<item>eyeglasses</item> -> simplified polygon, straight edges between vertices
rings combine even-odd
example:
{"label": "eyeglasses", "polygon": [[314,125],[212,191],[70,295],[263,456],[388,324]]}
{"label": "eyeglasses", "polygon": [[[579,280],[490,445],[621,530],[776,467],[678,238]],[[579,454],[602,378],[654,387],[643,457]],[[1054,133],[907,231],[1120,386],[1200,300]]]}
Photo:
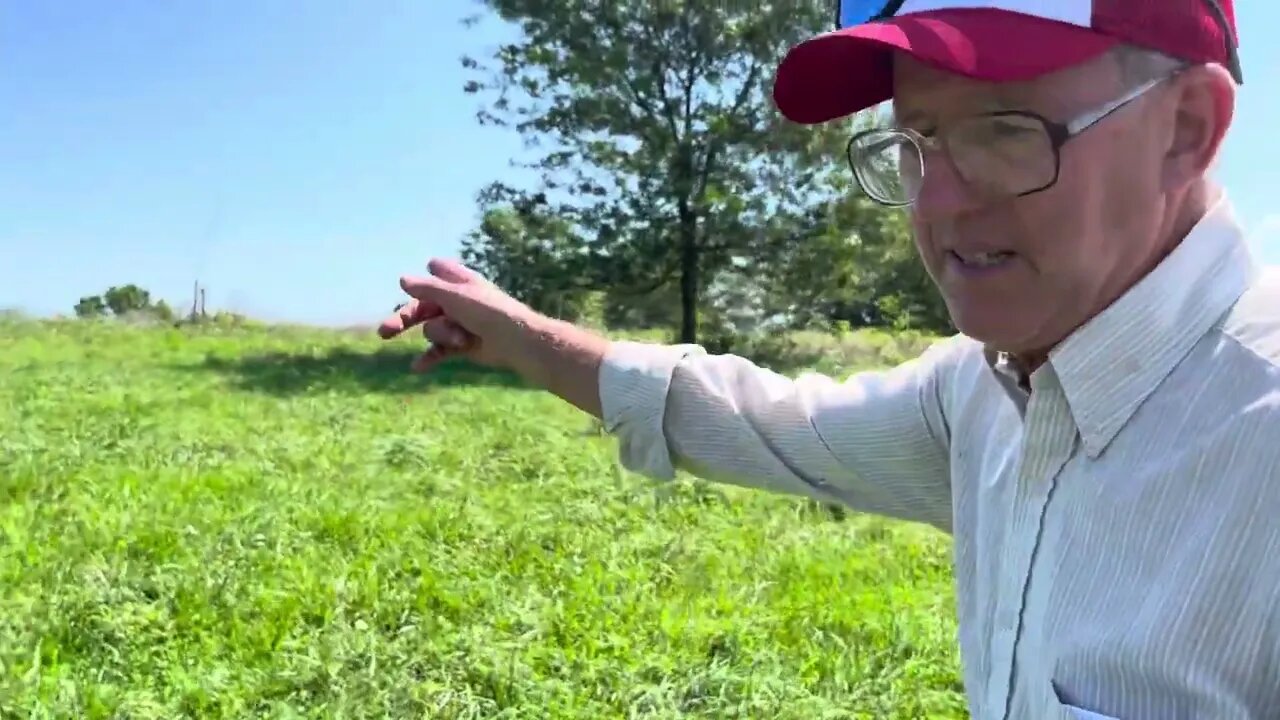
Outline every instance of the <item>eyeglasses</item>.
{"label": "eyeglasses", "polygon": [[[852,26],[886,19],[894,16],[904,4],[906,0],[835,0],[835,25],[837,30]],[[1228,68],[1237,83],[1243,85],[1243,76],[1238,51],[1238,39],[1232,31],[1226,16],[1218,0],[1204,0],[1214,16],[1224,36],[1228,60]]]}
{"label": "eyeglasses", "polygon": [[1066,123],[1058,123],[1030,111],[1002,111],[970,117],[950,125],[942,132],[928,136],[907,128],[881,128],[864,131],[852,136],[847,147],[848,162],[860,186],[869,197],[880,204],[896,207],[914,204],[923,185],[926,150],[944,152],[967,187],[984,199],[1001,199],[1024,196],[1045,190],[1057,182],[1060,169],[1060,150],[1070,140],[1179,73],[1180,69],[1144,83],[1117,99],[1085,112]]}

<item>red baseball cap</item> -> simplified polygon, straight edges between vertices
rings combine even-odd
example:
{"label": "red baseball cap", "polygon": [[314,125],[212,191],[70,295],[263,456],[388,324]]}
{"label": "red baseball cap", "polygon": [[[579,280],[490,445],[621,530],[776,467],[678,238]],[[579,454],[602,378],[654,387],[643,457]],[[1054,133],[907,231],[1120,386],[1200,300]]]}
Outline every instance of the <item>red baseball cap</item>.
{"label": "red baseball cap", "polygon": [[1029,80],[1089,60],[1122,43],[1154,50],[1191,62],[1218,62],[1230,67],[1237,82],[1243,82],[1235,52],[1237,38],[1232,0],[898,0],[888,2],[881,18],[856,24],[809,39],[791,49],[778,67],[773,98],[784,117],[801,124],[817,124],[864,110],[893,97],[892,58],[897,51],[947,71],[981,80],[1000,82]]}

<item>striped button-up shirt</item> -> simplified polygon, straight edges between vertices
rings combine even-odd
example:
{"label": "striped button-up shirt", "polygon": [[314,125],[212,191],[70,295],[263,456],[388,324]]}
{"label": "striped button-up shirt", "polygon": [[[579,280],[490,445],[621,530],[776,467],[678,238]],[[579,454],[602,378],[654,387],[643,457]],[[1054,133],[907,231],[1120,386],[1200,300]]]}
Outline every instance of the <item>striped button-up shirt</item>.
{"label": "striped button-up shirt", "polygon": [[614,343],[601,369],[600,385],[606,428],[618,437],[622,463],[658,479],[672,477],[676,467],[713,480],[838,502],[862,511],[931,524],[952,535],[963,676],[973,718],[1109,718],[1155,720],[1280,717],[1280,276],[1256,265],[1225,198],[1212,209],[1169,257],[1114,304],[1066,339],[1029,378],[1020,381],[1000,355],[963,336],[947,339],[907,364],[838,381],[810,373],[792,380],[733,356],[710,356],[696,346]]}

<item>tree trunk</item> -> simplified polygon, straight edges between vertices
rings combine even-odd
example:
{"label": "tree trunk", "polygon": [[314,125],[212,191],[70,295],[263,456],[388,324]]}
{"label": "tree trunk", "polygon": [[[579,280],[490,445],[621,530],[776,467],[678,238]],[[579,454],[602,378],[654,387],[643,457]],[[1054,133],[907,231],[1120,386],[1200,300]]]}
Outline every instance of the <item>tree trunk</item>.
{"label": "tree trunk", "polygon": [[699,253],[698,254],[696,217],[683,200],[680,204],[681,291],[682,319],[680,342],[692,344],[697,342],[698,269]]}

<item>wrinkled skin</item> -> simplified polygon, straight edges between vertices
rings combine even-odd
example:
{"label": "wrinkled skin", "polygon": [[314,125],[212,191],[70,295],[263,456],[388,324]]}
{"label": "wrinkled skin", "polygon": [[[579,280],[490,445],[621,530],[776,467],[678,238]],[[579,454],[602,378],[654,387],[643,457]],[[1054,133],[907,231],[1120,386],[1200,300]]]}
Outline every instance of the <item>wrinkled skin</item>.
{"label": "wrinkled skin", "polygon": [[[1049,349],[1114,301],[1156,265],[1196,223],[1214,197],[1206,176],[1230,121],[1234,102],[1234,85],[1223,67],[1199,65],[1160,85],[1063,146],[1059,181],[1049,189],[1023,197],[981,201],[958,178],[953,166],[940,154],[928,155],[925,182],[911,216],[919,253],[944,297],[955,324],[962,333],[1018,357],[1030,369],[1041,363]],[[928,133],[954,118],[994,110],[1031,110],[1062,123],[1122,95],[1129,90],[1113,57],[1104,55],[1089,62],[1031,82],[993,85],[945,73],[902,56],[895,63],[895,115],[900,125]],[[1002,251],[1015,253],[1006,264],[994,272],[968,273],[951,253]]]}

